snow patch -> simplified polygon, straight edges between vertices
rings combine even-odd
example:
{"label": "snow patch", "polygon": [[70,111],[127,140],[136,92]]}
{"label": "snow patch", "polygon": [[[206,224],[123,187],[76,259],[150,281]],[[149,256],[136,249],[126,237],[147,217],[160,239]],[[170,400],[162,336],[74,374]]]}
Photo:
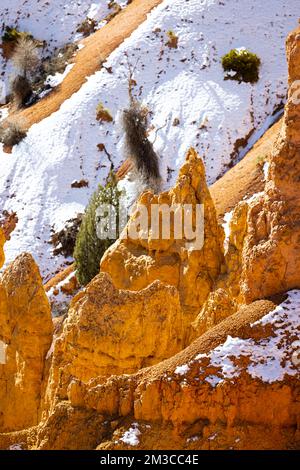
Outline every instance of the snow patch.
{"label": "snow patch", "polygon": [[267,160],[267,162],[265,162],[263,166],[264,180],[266,181],[268,178],[268,176],[270,164]]}
{"label": "snow patch", "polygon": [[[299,374],[300,356],[300,349],[298,341],[290,342],[290,338],[299,337],[300,325],[300,290],[293,290],[288,293],[287,299],[259,321],[255,322],[252,326],[258,326],[273,325],[274,335],[270,337],[259,340],[235,338],[228,336],[225,342],[207,354],[198,355],[195,359],[209,358],[210,362],[209,365],[217,368],[218,372],[212,376],[206,377],[206,380],[214,387],[224,379],[232,379],[239,376],[242,369],[238,364],[238,359],[242,357],[248,357],[249,364],[246,368],[249,375],[254,378],[258,378],[265,382],[270,383],[283,380],[285,375],[293,376]],[[200,372],[204,371],[201,365]]]}
{"label": "snow patch", "polygon": [[19,451],[23,450],[22,446],[22,442],[21,444],[17,443],[12,445],[11,445],[8,450],[13,451]]}
{"label": "snow patch", "polygon": [[63,73],[59,73],[58,71],[55,75],[49,75],[47,78],[45,82],[46,85],[50,85],[52,88],[58,86],[64,79],[68,74],[73,67],[74,66],[74,62],[73,64],[68,64],[65,69]]}
{"label": "snow patch", "polygon": [[119,439],[122,441],[126,444],[132,446],[137,446],[139,443],[139,437],[141,434],[140,430],[138,428],[138,423],[133,423],[129,430],[125,432],[123,436]]}
{"label": "snow patch", "polygon": [[229,243],[230,229],[230,223],[232,219],[233,213],[233,209],[232,211],[225,213],[223,218],[224,222],[222,225],[225,234],[224,245],[224,249],[225,253],[227,252]]}
{"label": "snow patch", "polygon": [[177,366],[175,370],[175,374],[181,375],[185,375],[189,370],[189,366],[187,364],[183,364],[185,365]]}

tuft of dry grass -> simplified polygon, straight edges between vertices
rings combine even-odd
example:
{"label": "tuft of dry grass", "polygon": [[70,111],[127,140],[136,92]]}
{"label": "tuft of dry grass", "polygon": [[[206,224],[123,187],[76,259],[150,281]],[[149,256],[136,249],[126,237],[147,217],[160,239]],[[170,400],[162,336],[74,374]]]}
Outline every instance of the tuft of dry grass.
{"label": "tuft of dry grass", "polygon": [[173,31],[169,30],[167,33],[168,40],[166,44],[169,48],[172,48],[177,49],[178,47],[178,37]]}

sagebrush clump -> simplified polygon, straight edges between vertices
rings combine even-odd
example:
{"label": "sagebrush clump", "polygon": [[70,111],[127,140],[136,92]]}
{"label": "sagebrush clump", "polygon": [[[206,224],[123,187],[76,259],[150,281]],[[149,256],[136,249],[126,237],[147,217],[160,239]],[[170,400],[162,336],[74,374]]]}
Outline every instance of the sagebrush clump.
{"label": "sagebrush clump", "polygon": [[17,41],[12,57],[12,61],[15,68],[16,74],[11,83],[11,88],[14,105],[19,108],[27,104],[33,94],[33,83],[37,76],[41,65],[38,49],[38,43],[28,37],[20,37]]}
{"label": "sagebrush clump", "polygon": [[13,146],[18,144],[26,137],[27,133],[22,122],[15,118],[14,120],[10,120],[10,121],[6,123],[5,127],[0,127],[0,140],[5,146],[9,147],[13,147]]}
{"label": "sagebrush clump", "polygon": [[20,75],[28,79],[33,79],[37,72],[40,64],[40,60],[37,43],[33,40],[26,37],[22,37],[18,39],[14,53],[12,57],[13,62],[15,67]]}
{"label": "sagebrush clump", "polygon": [[[119,236],[118,225],[119,227],[119,221],[118,217],[120,200],[122,193],[117,186],[117,181],[113,172],[110,172],[107,182],[105,186],[100,185],[96,191],[92,196],[85,212],[76,240],[74,255],[76,270],[76,276],[81,285],[86,285],[94,277],[99,273],[100,260],[107,249]],[[114,206],[116,213],[116,236],[111,239],[101,239],[99,236],[100,217],[97,213],[97,209],[104,204],[108,204]]]}
{"label": "sagebrush clump", "polygon": [[242,49],[233,49],[227,54],[222,57],[222,65],[225,72],[234,72],[232,73],[228,73],[225,78],[228,79],[236,80],[240,82],[253,83],[257,82],[259,78],[259,70],[261,63],[260,58],[255,54],[251,52],[246,49],[240,48]]}

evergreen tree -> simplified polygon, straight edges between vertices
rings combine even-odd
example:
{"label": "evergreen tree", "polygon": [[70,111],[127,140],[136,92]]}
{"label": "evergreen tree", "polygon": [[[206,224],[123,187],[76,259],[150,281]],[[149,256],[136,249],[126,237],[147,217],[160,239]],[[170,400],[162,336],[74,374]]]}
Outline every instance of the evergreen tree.
{"label": "evergreen tree", "polygon": [[[122,192],[118,189],[115,175],[111,171],[105,186],[100,185],[92,196],[86,209],[84,217],[76,239],[74,254],[76,269],[76,273],[79,283],[85,286],[94,277],[99,273],[99,267],[102,256],[107,249],[119,236],[119,211],[120,199]],[[112,205],[115,210],[116,235],[114,238],[104,239],[99,236],[99,227],[101,224],[100,217],[97,209],[106,204]],[[108,215],[105,212],[104,216]]]}

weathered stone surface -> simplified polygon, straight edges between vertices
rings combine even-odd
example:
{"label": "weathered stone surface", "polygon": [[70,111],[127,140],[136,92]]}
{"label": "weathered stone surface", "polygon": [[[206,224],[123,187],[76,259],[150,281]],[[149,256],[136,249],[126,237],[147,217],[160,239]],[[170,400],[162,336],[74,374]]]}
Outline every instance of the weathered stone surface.
{"label": "weathered stone surface", "polygon": [[133,292],[116,289],[107,274],[103,273],[94,278],[84,291],[75,296],[63,328],[62,333],[55,341],[47,395],[47,400],[53,401],[54,395],[64,400],[67,396],[67,389],[73,377],[86,382],[96,376],[108,376],[114,374],[131,373],[143,367],[154,364],[176,353],[184,347],[184,319],[180,306],[178,293],[174,287],[165,285],[160,282],[156,281],[146,288],[138,292]]}
{"label": "weathered stone surface", "polygon": [[[300,442],[300,435],[297,429],[300,413],[298,397],[299,391],[299,382],[296,377],[288,377],[284,380],[272,383],[262,382],[259,378],[251,377],[247,371],[249,364],[246,357],[239,357],[240,372],[234,379],[225,377],[217,386],[211,385],[207,379],[216,373],[216,367],[208,363],[203,369],[206,354],[223,343],[229,335],[245,340],[251,338],[258,342],[274,336],[275,332],[266,326],[254,324],[275,307],[270,301],[257,301],[212,328],[183,351],[166,361],[131,375],[93,378],[87,383],[72,379],[68,388],[67,401],[61,401],[55,406],[48,419],[26,434],[0,435],[0,447],[16,443],[22,439],[29,448],[36,446],[41,449],[74,449],[78,448],[101,449],[132,449],[123,439],[126,431],[136,422],[139,430],[138,443],[134,448],[155,449],[181,448],[186,449],[278,449],[298,448]],[[185,364],[184,372],[177,368]]]}
{"label": "weathered stone surface", "polygon": [[30,254],[22,254],[5,270],[0,280],[0,340],[7,344],[5,364],[0,364],[0,427],[1,431],[15,430],[37,424],[39,417],[39,408],[41,396],[41,388],[46,354],[52,341],[52,322],[49,304],[42,285],[42,280],[38,268]]}
{"label": "weathered stone surface", "polygon": [[[190,204],[194,207],[198,204],[204,204],[204,243],[201,250],[189,250],[185,236],[182,240],[174,240],[174,234],[168,239],[151,239],[151,232],[148,239],[133,239],[129,237],[118,241],[107,250],[101,262],[101,270],[109,273],[116,287],[125,289],[136,290],[142,289],[157,279],[174,286],[178,289],[183,308],[191,309],[196,313],[203,304],[212,288],[216,279],[220,273],[223,260],[223,232],[217,221],[214,205],[206,183],[204,166],[202,161],[192,148],[187,154],[186,161],[180,171],[176,185],[170,191],[155,195],[149,191],[141,196],[139,203],[146,206],[149,214],[151,212],[150,207],[154,204],[165,204],[169,206],[177,204]],[[137,216],[137,211],[129,222],[129,228]]]}

